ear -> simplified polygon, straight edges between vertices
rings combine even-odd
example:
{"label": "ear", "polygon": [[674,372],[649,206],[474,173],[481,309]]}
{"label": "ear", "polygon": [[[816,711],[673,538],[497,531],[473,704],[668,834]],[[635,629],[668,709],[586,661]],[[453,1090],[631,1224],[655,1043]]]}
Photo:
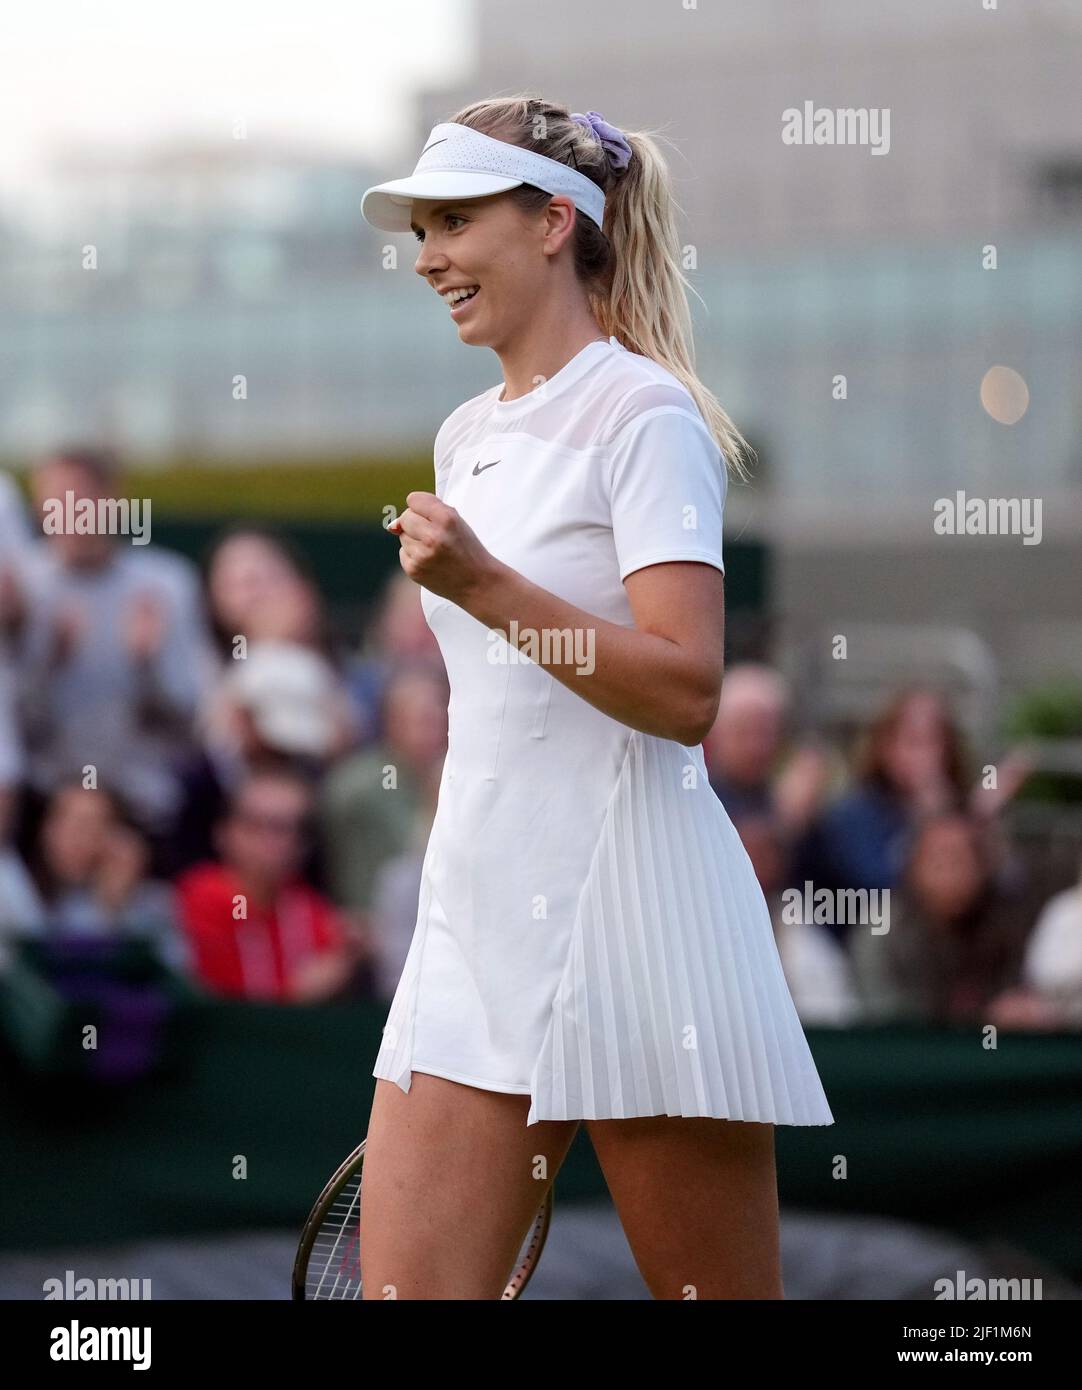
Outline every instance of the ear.
{"label": "ear", "polygon": [[572,200],[567,195],[554,195],[546,207],[545,214],[545,254],[554,254],[560,250],[573,235],[578,212]]}

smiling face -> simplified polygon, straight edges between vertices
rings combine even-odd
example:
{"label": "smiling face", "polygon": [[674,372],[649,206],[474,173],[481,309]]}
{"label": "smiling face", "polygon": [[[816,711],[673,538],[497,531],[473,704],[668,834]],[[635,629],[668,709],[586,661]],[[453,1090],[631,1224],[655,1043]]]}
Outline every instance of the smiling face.
{"label": "smiling face", "polygon": [[446,310],[457,324],[461,341],[499,351],[515,338],[519,327],[553,291],[553,257],[573,233],[575,209],[569,198],[556,196],[538,214],[526,215],[504,192],[488,197],[457,202],[413,201],[411,226],[421,246],[414,269],[438,292],[464,287],[480,287],[476,296]]}

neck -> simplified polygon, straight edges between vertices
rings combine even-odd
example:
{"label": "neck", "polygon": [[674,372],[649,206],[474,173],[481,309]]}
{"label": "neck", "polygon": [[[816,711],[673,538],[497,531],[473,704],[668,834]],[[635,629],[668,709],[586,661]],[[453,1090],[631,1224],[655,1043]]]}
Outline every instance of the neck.
{"label": "neck", "polygon": [[540,379],[549,380],[592,341],[608,341],[585,302],[579,300],[577,310],[568,315],[566,305],[560,305],[544,313],[531,316],[529,324],[519,336],[504,346],[495,347],[503,369],[505,385],[498,399],[504,403],[516,400],[532,391],[540,383]]}
{"label": "neck", "polygon": [[238,874],[241,890],[254,908],[273,911],[284,886],[282,882],[254,872]]}

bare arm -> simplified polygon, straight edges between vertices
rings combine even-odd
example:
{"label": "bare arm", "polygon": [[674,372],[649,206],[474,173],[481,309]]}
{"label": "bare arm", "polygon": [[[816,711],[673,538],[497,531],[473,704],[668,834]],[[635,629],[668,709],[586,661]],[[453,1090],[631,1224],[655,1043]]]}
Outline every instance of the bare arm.
{"label": "bare arm", "polygon": [[640,731],[695,747],[716,720],[723,670],[724,616],[724,576],[709,564],[683,561],[646,566],[628,575],[625,584],[635,624],[632,629],[598,617],[538,586],[490,554],[455,510],[430,493],[410,492],[407,511],[388,527],[402,538],[401,563],[409,575],[430,590],[452,600],[486,626],[510,638],[512,619],[518,624],[518,647],[526,647],[529,629],[592,632],[593,671],[580,676],[577,665],[560,659],[560,643],[554,643],[550,659],[539,661],[551,675],[604,713]]}

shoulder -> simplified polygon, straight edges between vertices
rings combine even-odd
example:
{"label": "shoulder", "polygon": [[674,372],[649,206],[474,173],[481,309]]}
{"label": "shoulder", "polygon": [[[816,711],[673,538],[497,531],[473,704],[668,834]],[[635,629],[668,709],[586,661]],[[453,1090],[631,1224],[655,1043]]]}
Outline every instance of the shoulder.
{"label": "shoulder", "polygon": [[1031,931],[1029,946],[1032,955],[1051,952],[1071,954],[1082,964],[1082,891],[1076,886],[1053,895],[1043,906]]}
{"label": "shoulder", "polygon": [[647,466],[654,472],[660,458],[668,466],[660,471],[680,475],[682,482],[697,479],[720,486],[723,498],[728,486],[722,452],[690,392],[672,373],[652,359],[622,351],[614,362],[616,370],[598,414],[598,441],[605,453],[610,484]]}
{"label": "shoulder", "polygon": [[395,760],[381,744],[351,754],[331,769],[323,780],[322,797],[323,805],[329,809],[338,809],[352,804],[374,791],[378,793],[381,789],[386,766]]}
{"label": "shoulder", "polygon": [[727,483],[723,456],[689,391],[665,368],[649,359],[619,348],[598,372],[594,409],[600,460],[599,474],[606,492],[621,582],[635,569],[671,561],[691,561],[710,564],[724,574],[723,525]]}
{"label": "shoulder", "polygon": [[198,593],[200,585],[198,569],[194,562],[184,555],[155,545],[136,547],[125,544],[118,554],[116,563],[119,577],[134,585],[141,585],[149,582],[178,600],[189,601]]}
{"label": "shoulder", "polygon": [[231,907],[235,884],[230,873],[217,861],[205,861],[183,872],[178,878],[175,886],[177,898],[182,907],[187,910]]}
{"label": "shoulder", "polygon": [[610,483],[629,469],[636,471],[645,457],[653,466],[659,456],[682,465],[682,472],[719,484],[724,497],[727,481],[723,455],[693,396],[680,380],[664,366],[650,358],[621,349],[613,354],[605,379],[598,383],[599,395],[596,412],[597,439],[606,456]]}
{"label": "shoulder", "polygon": [[700,427],[709,436],[704,420],[692,395],[680,380],[665,366],[651,358],[617,346],[595,374],[592,411],[597,422],[598,442],[603,445],[612,445],[633,426],[644,423],[656,413],[671,413],[684,418],[693,428]]}

